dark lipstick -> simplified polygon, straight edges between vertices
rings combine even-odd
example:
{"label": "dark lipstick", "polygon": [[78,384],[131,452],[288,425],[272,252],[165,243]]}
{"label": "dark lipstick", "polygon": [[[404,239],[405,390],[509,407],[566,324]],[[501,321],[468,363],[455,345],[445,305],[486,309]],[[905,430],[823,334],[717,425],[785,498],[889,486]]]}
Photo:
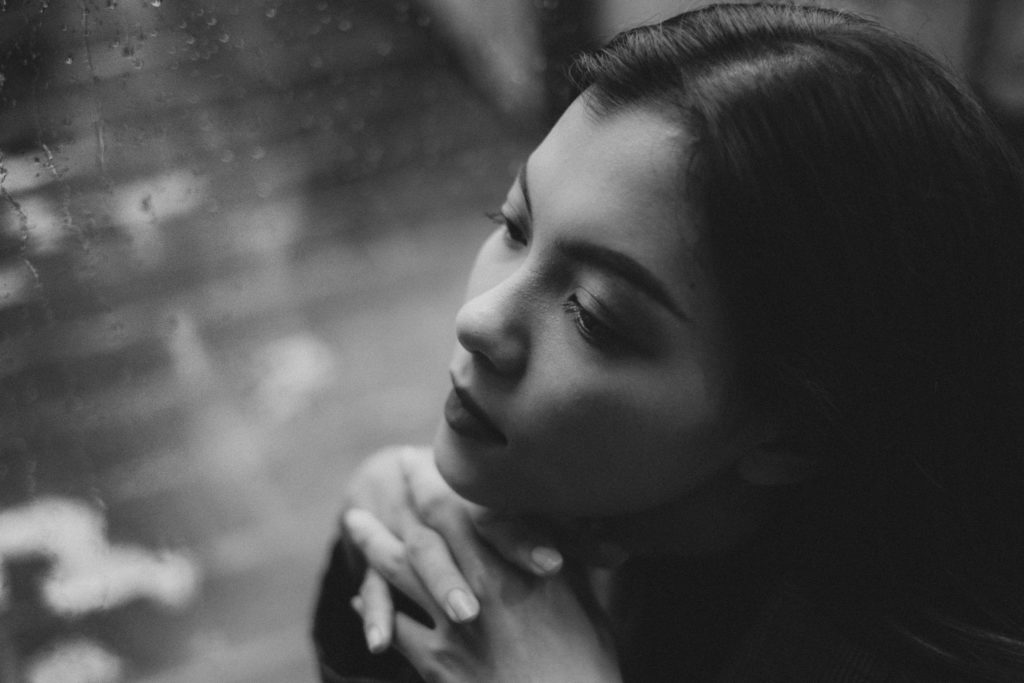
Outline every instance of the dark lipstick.
{"label": "dark lipstick", "polygon": [[478,440],[503,444],[507,443],[507,439],[497,428],[483,411],[464,390],[454,387],[448,396],[444,409],[444,416],[447,423],[452,430],[461,435]]}

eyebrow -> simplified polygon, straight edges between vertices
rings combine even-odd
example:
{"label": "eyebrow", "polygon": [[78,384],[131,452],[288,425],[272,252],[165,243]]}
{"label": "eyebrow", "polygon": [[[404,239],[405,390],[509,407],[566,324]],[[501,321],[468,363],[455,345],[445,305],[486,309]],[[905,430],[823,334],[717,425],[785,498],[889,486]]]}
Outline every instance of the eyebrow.
{"label": "eyebrow", "polygon": [[573,261],[590,265],[618,276],[665,308],[676,317],[685,322],[694,323],[693,319],[675,303],[662,282],[645,267],[626,254],[604,246],[582,241],[566,240],[556,240],[554,246],[563,256]]}
{"label": "eyebrow", "polygon": [[[566,240],[556,240],[555,247],[564,257],[577,262],[591,265],[614,274],[627,281],[634,287],[665,308],[676,317],[684,322],[693,323],[693,318],[675,304],[666,287],[649,270],[627,255],[606,247],[586,242]],[[520,188],[528,214],[533,215],[527,180],[527,164],[523,163],[517,172],[516,181]]]}

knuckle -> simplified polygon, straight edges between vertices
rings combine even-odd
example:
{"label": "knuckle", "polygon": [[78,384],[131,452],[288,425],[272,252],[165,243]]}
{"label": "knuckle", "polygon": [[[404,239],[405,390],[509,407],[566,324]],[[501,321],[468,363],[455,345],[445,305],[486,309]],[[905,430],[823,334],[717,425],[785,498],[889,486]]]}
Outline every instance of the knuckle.
{"label": "knuckle", "polygon": [[387,582],[393,584],[399,576],[406,563],[406,555],[404,551],[390,552],[379,558],[374,567]]}
{"label": "knuckle", "polygon": [[435,552],[442,542],[440,536],[435,532],[425,527],[417,527],[410,530],[405,540],[407,552],[411,561],[422,560]]}
{"label": "knuckle", "polygon": [[418,516],[426,523],[435,526],[441,524],[451,513],[452,503],[445,497],[437,493],[430,493],[416,499],[417,511]]}

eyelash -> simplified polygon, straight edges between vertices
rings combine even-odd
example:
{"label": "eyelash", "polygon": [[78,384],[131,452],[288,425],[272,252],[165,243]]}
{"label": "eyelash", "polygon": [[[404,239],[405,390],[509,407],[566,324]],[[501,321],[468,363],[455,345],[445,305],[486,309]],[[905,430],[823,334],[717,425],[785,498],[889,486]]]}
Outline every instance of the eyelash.
{"label": "eyelash", "polygon": [[[585,308],[579,300],[576,294],[572,294],[562,305],[563,309],[572,316],[575,325],[581,336],[589,343],[597,347],[610,348],[614,346],[618,340],[613,330],[605,324],[595,315]],[[486,217],[494,223],[505,228],[505,239],[514,244],[524,246],[528,243],[525,233],[519,225],[503,212],[486,212]]]}
{"label": "eyelash", "polygon": [[507,240],[513,243],[524,246],[527,244],[526,232],[513,220],[501,211],[487,212],[485,216],[495,224],[505,228],[505,236]]}
{"label": "eyelash", "polygon": [[576,294],[572,294],[562,305],[563,309],[572,316],[577,328],[586,341],[596,346],[603,347],[609,347],[618,341],[614,331],[581,304]]}

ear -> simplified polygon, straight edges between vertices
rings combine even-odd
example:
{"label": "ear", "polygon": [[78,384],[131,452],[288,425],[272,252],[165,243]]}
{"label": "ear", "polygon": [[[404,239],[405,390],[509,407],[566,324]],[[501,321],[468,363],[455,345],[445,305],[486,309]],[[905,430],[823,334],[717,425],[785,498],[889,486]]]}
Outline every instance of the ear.
{"label": "ear", "polygon": [[737,461],[736,470],[741,480],[754,486],[783,486],[797,484],[815,475],[820,467],[817,459],[796,452],[779,443],[765,443],[754,447]]}

